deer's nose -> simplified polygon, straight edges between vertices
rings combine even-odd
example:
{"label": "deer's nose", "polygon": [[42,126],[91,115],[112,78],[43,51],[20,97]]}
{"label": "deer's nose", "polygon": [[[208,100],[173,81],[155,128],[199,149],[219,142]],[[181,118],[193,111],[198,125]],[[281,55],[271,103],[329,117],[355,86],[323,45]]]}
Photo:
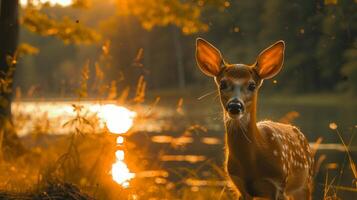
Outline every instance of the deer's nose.
{"label": "deer's nose", "polygon": [[232,99],[234,100],[229,101],[227,105],[227,111],[231,114],[238,114],[243,112],[244,108],[243,103],[237,99]]}

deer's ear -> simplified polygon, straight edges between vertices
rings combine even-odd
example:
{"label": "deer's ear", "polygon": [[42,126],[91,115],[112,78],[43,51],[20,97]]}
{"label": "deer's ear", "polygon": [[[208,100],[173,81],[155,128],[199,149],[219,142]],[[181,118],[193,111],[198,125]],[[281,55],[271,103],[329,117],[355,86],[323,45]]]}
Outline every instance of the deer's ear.
{"label": "deer's ear", "polygon": [[282,67],[284,59],[284,55],[285,45],[284,41],[281,40],[267,48],[261,52],[257,59],[256,70],[261,79],[269,79],[273,77],[277,74],[278,74]]}
{"label": "deer's ear", "polygon": [[216,76],[219,74],[221,66],[223,60],[220,51],[211,44],[205,40],[199,37],[196,41],[196,60],[198,65],[202,72],[209,76]]}

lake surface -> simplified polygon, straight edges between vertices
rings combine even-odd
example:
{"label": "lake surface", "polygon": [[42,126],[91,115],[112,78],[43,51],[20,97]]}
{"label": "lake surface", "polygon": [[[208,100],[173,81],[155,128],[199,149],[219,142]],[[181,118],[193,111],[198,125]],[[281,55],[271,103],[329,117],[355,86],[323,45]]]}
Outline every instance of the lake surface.
{"label": "lake surface", "polygon": [[[203,100],[187,99],[180,100],[176,98],[162,101],[153,107],[149,102],[147,106],[129,108],[138,113],[140,119],[136,120],[131,131],[131,135],[126,137],[126,142],[132,145],[129,151],[125,152],[126,163],[131,172],[137,174],[134,179],[147,178],[153,178],[159,184],[166,184],[170,182],[180,183],[181,187],[191,187],[193,191],[203,187],[223,187],[227,184],[222,177],[222,163],[224,159],[224,132],[222,118],[222,112],[217,100],[211,98]],[[326,172],[328,171],[330,177],[337,176],[335,184],[351,187],[353,178],[344,149],[336,132],[329,127],[330,123],[335,123],[339,132],[347,144],[351,143],[350,149],[352,157],[356,163],[357,157],[357,139],[350,140],[357,130],[357,108],[340,106],[315,106],[267,104],[261,103],[258,108],[258,119],[264,119],[279,120],[285,116],[285,119],[293,119],[293,124],[299,127],[309,140],[312,143],[320,137],[324,138],[316,157],[327,155],[326,159],[321,167],[320,172],[316,177],[315,196],[317,200],[322,198]],[[63,124],[75,115],[71,105],[79,102],[58,101],[46,102],[18,102],[13,104],[13,111],[15,119],[27,118],[26,124],[19,127],[21,135],[26,135],[34,129],[34,121],[41,120],[45,117],[49,119],[49,132],[53,134],[66,134],[69,130],[63,129]],[[338,195],[346,199],[357,199],[357,192],[338,191]],[[79,103],[85,107],[92,107],[98,103],[89,101]],[[89,113],[98,111],[95,109],[89,109]],[[344,173],[339,176],[341,169]],[[104,105],[111,102],[102,102]],[[102,129],[104,124],[100,123]]]}

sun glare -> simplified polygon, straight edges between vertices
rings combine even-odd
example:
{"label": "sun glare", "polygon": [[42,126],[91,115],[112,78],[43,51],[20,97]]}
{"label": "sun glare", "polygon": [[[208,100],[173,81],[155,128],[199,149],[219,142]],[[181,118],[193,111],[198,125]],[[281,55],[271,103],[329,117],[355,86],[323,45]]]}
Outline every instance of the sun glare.
{"label": "sun glare", "polygon": [[114,181],[121,185],[125,188],[129,187],[129,183],[128,181],[135,177],[135,174],[130,172],[126,164],[122,161],[118,161],[112,165],[112,176]]}
{"label": "sun glare", "polygon": [[120,134],[127,132],[132,126],[133,124],[133,120],[136,115],[136,113],[131,111],[124,107],[119,106],[112,104],[108,104],[101,107],[98,114],[99,117],[104,120],[108,129],[111,133]]}
{"label": "sun glare", "polygon": [[[135,116],[136,118],[137,113],[122,106],[111,104],[102,104],[87,102],[83,102],[79,104],[85,108],[82,112],[95,114],[99,120],[99,127],[102,128],[106,127],[110,133],[117,134],[125,134],[133,125]],[[75,102],[56,102],[58,103],[48,102],[37,103],[31,102],[23,102],[21,103],[12,103],[12,109],[15,113],[20,112],[25,116],[29,115],[31,119],[45,115],[47,117],[53,121],[57,121],[60,126],[59,130],[63,130],[63,124],[69,120],[76,117],[76,113],[73,109],[72,105],[77,103]],[[112,165],[111,172],[112,179],[117,183],[124,187],[124,188],[129,187],[129,182],[136,174],[130,172],[124,160],[125,158],[125,153],[124,148],[121,148],[115,152],[115,160]],[[117,135],[116,142],[116,146],[125,146],[125,135]],[[30,130],[34,130],[30,123],[29,127],[25,126],[20,135],[26,135]],[[68,130],[61,134],[68,134]]]}
{"label": "sun glare", "polygon": [[124,142],[124,138],[120,136],[118,136],[116,142],[118,144],[122,144]]}
{"label": "sun glare", "polygon": [[[108,105],[101,106],[98,113],[99,118],[100,118],[105,122],[106,126],[111,133],[120,134],[126,133],[133,125],[133,121],[136,115],[136,113],[127,109],[127,108],[119,106],[112,104],[106,104]],[[116,160],[112,167],[111,172],[113,180],[125,188],[129,187],[129,181],[136,176],[135,174],[130,172],[125,162],[124,163],[125,154],[124,150],[117,150],[115,154]],[[118,136],[116,140],[117,145],[120,146],[124,144],[124,137]]]}
{"label": "sun glare", "polygon": [[69,6],[72,4],[72,0],[31,0],[33,1],[27,0],[20,0],[20,5],[24,6],[28,5],[29,1],[30,2],[34,5],[38,5],[42,3],[42,4],[44,3],[48,3],[53,6],[55,5],[59,5],[64,7]]}

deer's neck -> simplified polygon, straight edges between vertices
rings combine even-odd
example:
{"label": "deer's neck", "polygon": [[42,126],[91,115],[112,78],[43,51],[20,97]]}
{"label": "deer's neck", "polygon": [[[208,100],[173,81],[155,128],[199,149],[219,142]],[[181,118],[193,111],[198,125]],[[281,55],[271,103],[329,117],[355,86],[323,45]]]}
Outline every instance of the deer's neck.
{"label": "deer's neck", "polygon": [[252,103],[251,110],[247,113],[240,119],[229,119],[227,112],[224,114],[225,119],[226,135],[226,142],[228,146],[229,156],[238,157],[242,156],[243,157],[247,157],[247,155],[253,155],[256,151],[257,148],[263,141],[256,124],[256,116],[257,94],[253,98]]}

